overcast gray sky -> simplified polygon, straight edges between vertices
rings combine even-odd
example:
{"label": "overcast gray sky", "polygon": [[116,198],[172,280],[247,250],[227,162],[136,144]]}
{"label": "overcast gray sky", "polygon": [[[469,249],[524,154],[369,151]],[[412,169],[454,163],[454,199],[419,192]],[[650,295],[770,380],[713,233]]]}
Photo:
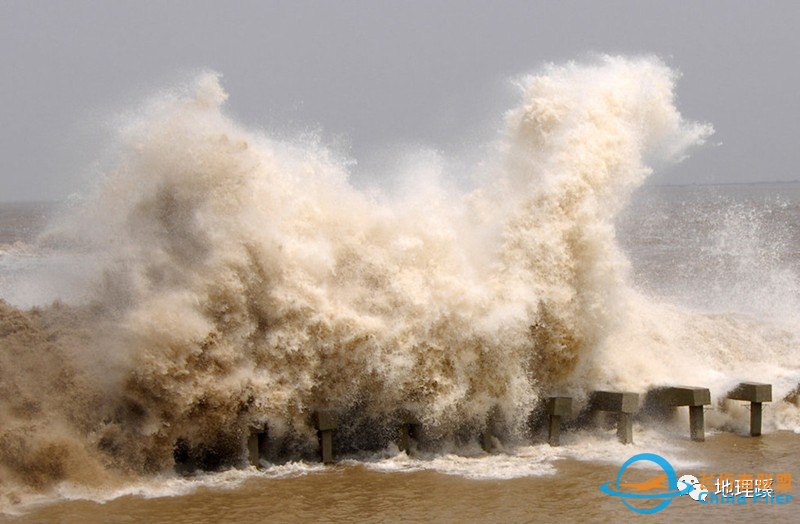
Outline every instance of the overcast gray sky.
{"label": "overcast gray sky", "polygon": [[548,62],[582,58],[592,53],[657,54],[684,74],[678,89],[678,106],[686,117],[713,123],[720,147],[708,147],[655,180],[662,183],[711,182],[798,179],[800,126],[800,2],[687,1],[477,2],[460,0],[405,2],[68,1],[0,1],[0,200],[59,199],[80,190],[93,159],[101,153],[99,123],[115,112],[192,71],[207,67],[222,73],[231,112],[242,121],[277,133],[320,127],[327,140],[344,146],[358,162],[356,177],[367,177],[388,157],[410,145],[423,144],[450,154],[467,148],[496,129],[498,114],[515,102],[506,80]]}

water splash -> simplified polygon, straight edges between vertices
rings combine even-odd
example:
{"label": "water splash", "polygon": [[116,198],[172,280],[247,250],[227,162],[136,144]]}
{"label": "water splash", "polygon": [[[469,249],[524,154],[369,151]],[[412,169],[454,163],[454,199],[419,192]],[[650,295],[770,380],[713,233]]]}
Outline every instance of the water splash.
{"label": "water splash", "polygon": [[518,82],[523,101],[506,115],[506,129],[493,156],[484,162],[480,186],[462,194],[443,186],[437,163],[425,166],[425,191],[408,199],[364,194],[348,184],[348,164],[315,140],[279,141],[240,126],[224,114],[225,93],[216,74],[202,74],[190,87],[154,97],[119,130],[119,154],[100,184],[41,238],[41,246],[78,246],[93,266],[85,303],[21,312],[0,304],[1,365],[0,488],[12,503],[18,489],[46,490],[62,479],[86,485],[113,485],[172,468],[175,442],[186,441],[208,467],[231,465],[243,459],[242,438],[252,424],[269,424],[271,438],[287,440],[290,452],[301,455],[315,445],[310,410],[323,405],[349,413],[355,423],[390,417],[399,410],[414,412],[435,439],[469,428],[480,430],[492,410],[499,409],[511,432],[520,435],[540,395],[559,388],[578,395],[603,385],[640,388],[666,380],[684,381],[702,375],[705,385],[724,384],[740,369],[752,370],[754,339],[771,359],[752,379],[783,367],[786,384],[797,374],[787,355],[795,339],[740,319],[702,316],[647,300],[627,284],[628,264],[615,239],[614,219],[654,164],[678,161],[712,133],[710,126],[684,121],[674,106],[675,73],[657,59],[604,57],[591,64],[550,65]]}

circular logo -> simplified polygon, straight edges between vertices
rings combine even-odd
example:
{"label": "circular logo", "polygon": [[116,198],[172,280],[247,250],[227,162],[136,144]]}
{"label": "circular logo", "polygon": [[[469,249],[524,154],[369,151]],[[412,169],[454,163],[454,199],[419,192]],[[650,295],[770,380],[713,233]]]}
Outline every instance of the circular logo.
{"label": "circular logo", "polygon": [[[652,453],[642,453],[632,457],[623,464],[618,473],[616,481],[616,491],[610,488],[611,482],[600,486],[600,490],[606,494],[622,498],[625,505],[633,511],[642,514],[652,514],[660,511],[667,507],[674,497],[690,493],[694,490],[694,486],[685,482],[680,482],[683,486],[679,488],[675,471],[669,462],[660,456]],[[620,483],[622,474],[628,466],[639,461],[650,461],[660,466],[665,474],[669,492],[649,494],[643,493],[625,493],[620,491]],[[625,499],[666,499],[653,508],[649,509],[641,509],[633,507]],[[661,477],[656,477],[647,483],[643,483],[639,490],[649,489],[648,483],[653,482],[653,487],[660,487]]]}

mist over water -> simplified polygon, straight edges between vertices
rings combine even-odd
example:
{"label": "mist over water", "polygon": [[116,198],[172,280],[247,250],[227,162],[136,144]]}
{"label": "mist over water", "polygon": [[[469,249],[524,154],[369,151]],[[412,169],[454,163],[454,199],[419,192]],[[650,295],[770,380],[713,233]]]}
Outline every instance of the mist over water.
{"label": "mist over water", "polygon": [[633,283],[664,299],[703,311],[736,312],[793,325],[800,307],[800,288],[798,280],[800,273],[800,187],[796,184],[770,184],[752,185],[735,184],[715,186],[646,187],[623,213],[618,226],[621,242],[634,267]]}
{"label": "mist over water", "polygon": [[[491,413],[500,413],[510,444],[527,438],[529,414],[548,393],[571,393],[580,402],[598,387],[643,391],[651,385],[674,382],[709,386],[717,395],[742,379],[774,383],[776,401],[798,386],[797,259],[785,254],[796,237],[779,225],[797,212],[797,200],[757,208],[738,203],[701,213],[693,224],[680,211],[696,194],[688,190],[682,204],[638,199],[636,207],[624,208],[655,166],[681,161],[712,134],[712,127],[683,119],[674,104],[675,73],[655,58],[604,57],[593,63],[552,65],[519,80],[520,104],[506,114],[506,126],[493,151],[478,167],[474,188],[457,190],[437,158],[415,164],[402,195],[359,192],[348,180],[348,161],[313,139],[278,140],[239,125],[224,113],[225,94],[217,74],[202,74],[191,83],[153,97],[127,116],[114,146],[116,154],[98,186],[70,204],[35,242],[0,244],[4,259],[19,262],[26,251],[73,259],[60,274],[66,302],[24,311],[0,302],[0,492],[6,505],[19,502],[26,493],[45,492],[64,480],[82,486],[120,487],[174,469],[174,447],[180,439],[198,461],[212,468],[242,464],[244,437],[252,426],[266,424],[285,457],[307,457],[317,444],[310,413],[320,406],[340,410],[353,428],[371,428],[371,442],[385,448],[393,416],[410,411],[423,422],[428,438],[444,449],[476,439]],[[684,226],[687,239],[708,237],[707,227],[717,231],[718,244],[696,246],[697,257],[665,264],[658,254],[668,236],[656,224]],[[795,405],[777,401],[764,422],[767,428],[799,429],[800,416]],[[35,304],[43,287],[4,286],[22,307]],[[629,248],[633,267],[622,249],[635,232],[652,236],[652,247]],[[711,425],[736,424],[736,412],[710,416]],[[654,213],[675,213],[681,220],[661,219]],[[355,449],[359,436],[342,432]]]}

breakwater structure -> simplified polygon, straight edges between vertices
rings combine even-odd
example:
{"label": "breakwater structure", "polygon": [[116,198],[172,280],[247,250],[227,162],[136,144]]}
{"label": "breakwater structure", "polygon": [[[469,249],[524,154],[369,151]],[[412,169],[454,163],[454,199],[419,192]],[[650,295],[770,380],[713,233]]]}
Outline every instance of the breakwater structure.
{"label": "breakwater structure", "polygon": [[[689,438],[693,441],[702,443],[705,439],[705,426],[704,409],[712,403],[710,389],[696,386],[665,385],[652,388],[641,395],[636,392],[598,390],[590,393],[577,418],[583,421],[577,425],[586,425],[596,423],[596,414],[605,413],[615,418],[618,441],[623,444],[633,444],[633,421],[637,420],[646,423],[659,419],[664,420],[674,416],[677,407],[689,407]],[[727,400],[750,402],[750,435],[756,437],[762,434],[763,403],[772,401],[772,385],[752,382],[742,382],[719,398],[720,402]],[[574,418],[574,398],[567,396],[546,397],[540,408],[539,420],[544,420],[547,428],[547,441],[550,446],[559,446],[561,442],[561,432],[566,422]],[[335,464],[334,447],[335,434],[339,428],[339,416],[335,409],[317,409],[313,414],[313,421],[318,433],[318,457],[323,464]],[[393,441],[401,452],[414,455],[424,434],[422,421],[409,411],[404,410],[394,414],[391,426],[395,428]],[[249,463],[257,467],[267,455],[269,444],[269,429],[265,425],[254,428],[249,432],[246,445]],[[503,429],[499,409],[494,408],[488,417],[486,426],[479,435],[480,446],[488,453],[495,452]]]}

